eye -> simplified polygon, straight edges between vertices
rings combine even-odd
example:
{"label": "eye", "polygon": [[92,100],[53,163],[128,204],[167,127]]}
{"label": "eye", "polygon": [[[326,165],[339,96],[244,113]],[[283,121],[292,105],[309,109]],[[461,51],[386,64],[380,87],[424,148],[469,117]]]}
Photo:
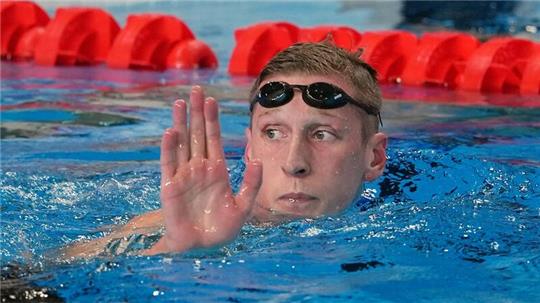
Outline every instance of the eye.
{"label": "eye", "polygon": [[312,136],[315,140],[320,141],[332,141],[336,139],[337,138],[336,135],[335,135],[329,131],[323,130],[318,130],[314,132]]}
{"label": "eye", "polygon": [[279,130],[278,129],[268,128],[263,131],[265,137],[272,140],[275,140],[283,137],[283,133]]}

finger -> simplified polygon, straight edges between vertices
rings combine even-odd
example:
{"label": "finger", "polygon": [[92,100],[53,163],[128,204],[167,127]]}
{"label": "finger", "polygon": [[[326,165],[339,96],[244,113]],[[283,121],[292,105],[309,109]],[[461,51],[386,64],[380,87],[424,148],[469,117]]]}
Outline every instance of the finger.
{"label": "finger", "polygon": [[214,98],[206,98],[204,105],[205,128],[206,134],[206,142],[207,154],[208,158],[213,160],[224,159],[224,152],[221,140],[218,110],[218,104]]}
{"label": "finger", "polygon": [[177,134],[177,151],[176,155],[177,159],[177,164],[180,166],[187,162],[189,159],[189,154],[190,150],[188,137],[187,118],[186,104],[185,100],[177,100],[173,106],[173,128]]}
{"label": "finger", "polygon": [[160,152],[161,179],[163,183],[167,182],[172,179],[172,178],[176,172],[177,164],[177,135],[175,130],[171,128],[167,128],[163,134],[161,143]]}
{"label": "finger", "polygon": [[262,165],[260,161],[256,160],[248,162],[242,185],[235,199],[239,208],[243,210],[244,212],[249,213],[253,205],[258,192],[262,183]]}
{"label": "finger", "polygon": [[190,140],[191,158],[196,157],[206,157],[206,151],[205,128],[203,108],[204,108],[204,94],[200,86],[193,86],[190,96],[191,109],[190,112],[190,124],[189,128],[190,132]]}

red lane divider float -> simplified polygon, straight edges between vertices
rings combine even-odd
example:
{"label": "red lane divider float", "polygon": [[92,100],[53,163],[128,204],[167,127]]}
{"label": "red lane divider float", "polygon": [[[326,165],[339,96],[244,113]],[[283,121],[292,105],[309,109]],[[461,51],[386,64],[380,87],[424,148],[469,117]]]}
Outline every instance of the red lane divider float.
{"label": "red lane divider float", "polygon": [[538,43],[535,48],[534,54],[529,58],[528,63],[524,68],[523,73],[522,79],[520,87],[520,92],[523,94],[533,94],[537,93],[540,94],[540,46]]}
{"label": "red lane divider float", "polygon": [[197,40],[192,32],[185,23],[173,16],[158,14],[143,14],[139,15],[130,15],[127,20],[127,25],[116,38],[107,58],[107,66],[117,68],[126,68],[160,70],[168,68],[183,68],[187,69],[202,68],[216,68],[218,64],[217,57],[210,47],[201,40]]}
{"label": "red lane divider float", "polygon": [[408,58],[415,50],[417,40],[416,36],[410,33],[402,31],[383,31],[379,32],[366,32],[359,43],[356,47],[364,48],[364,52],[361,57],[376,69],[379,75],[380,82],[396,82],[403,72]]}
{"label": "red lane divider float", "polygon": [[196,68],[217,68],[218,64],[218,60],[215,54],[209,46],[200,40],[183,40],[175,43],[172,48],[167,57],[166,67],[171,68],[193,69]]}
{"label": "red lane divider float", "polygon": [[33,2],[24,1],[22,2],[0,2],[0,8],[1,30],[1,58],[7,60],[23,60],[32,58],[34,55],[34,49],[37,38],[43,34],[44,28],[49,21],[49,17],[44,10]]}
{"label": "red lane divider float", "polygon": [[145,14],[143,15],[132,15],[128,17],[126,26],[116,39],[107,59],[107,66],[116,68],[155,69],[160,70],[166,68],[166,59],[172,44],[178,41],[194,39],[194,35],[190,29],[181,21],[172,16],[154,15]]}
{"label": "red lane divider float", "polygon": [[435,33],[427,33],[422,36],[414,51],[415,55],[410,56],[401,76],[402,83],[409,85],[433,85],[453,88],[457,87],[457,79],[460,69],[457,65],[462,65],[471,55],[478,46],[479,42],[476,38],[469,34],[449,32],[439,32]]}
{"label": "red lane divider float", "polygon": [[56,12],[56,16],[46,27],[43,35],[38,41],[34,58],[35,62],[41,65],[53,66],[56,65],[84,65],[100,63],[104,61],[108,53],[113,41],[120,29],[113,17],[104,10],[95,8],[59,8]]}
{"label": "red lane divider float", "polygon": [[229,73],[236,75],[257,75],[271,58],[281,50],[298,41],[299,32],[299,28],[291,23],[281,22],[275,23],[261,23],[242,29],[235,30],[235,36],[237,44],[233,51],[228,68]]}
{"label": "red lane divider float", "polygon": [[516,93],[519,89],[521,76],[518,70],[523,70],[527,64],[534,49],[534,43],[528,40],[506,37],[498,38],[493,38],[479,46],[472,54],[467,62],[461,79],[460,88],[479,91],[500,92]]}
{"label": "red lane divider float", "polygon": [[315,42],[321,41],[331,36],[334,43],[339,46],[348,50],[353,51],[356,46],[361,40],[362,36],[359,32],[352,28],[344,26],[317,26],[319,27],[306,28],[300,29],[300,32],[298,41]]}
{"label": "red lane divider float", "polygon": [[443,32],[427,33],[419,37],[405,31],[381,31],[360,33],[349,27],[329,26],[322,26],[311,28],[300,28],[290,23],[279,22],[273,23],[266,22],[252,25],[244,28],[237,29],[235,33],[236,45],[233,51],[229,65],[229,73],[236,75],[245,75],[256,76],[274,54],[296,42],[307,41],[320,41],[331,35],[336,45],[351,50],[363,48],[362,58],[376,69],[381,83],[401,83],[409,85],[422,85],[446,87],[453,89],[487,92],[534,94],[540,93],[540,44],[528,40],[508,37],[495,37],[483,43],[470,34],[454,32]]}
{"label": "red lane divider float", "polygon": [[186,69],[203,68],[215,68],[219,65],[216,55],[208,45],[197,39],[185,23],[173,16],[153,14],[128,15],[126,28],[121,29],[111,15],[102,9],[85,7],[59,8],[51,21],[41,6],[29,1],[2,1],[1,6],[1,35],[2,49],[1,56],[3,60],[27,60],[34,59],[38,65],[85,65],[106,62],[109,67],[162,70],[166,68],[182,68]]}

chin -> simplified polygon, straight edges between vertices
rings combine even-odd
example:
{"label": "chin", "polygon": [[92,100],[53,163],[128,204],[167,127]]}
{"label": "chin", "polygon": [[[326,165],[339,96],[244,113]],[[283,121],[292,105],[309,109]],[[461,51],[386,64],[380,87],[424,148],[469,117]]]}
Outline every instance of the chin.
{"label": "chin", "polygon": [[284,209],[278,205],[276,206],[272,205],[270,206],[262,204],[256,204],[253,210],[252,214],[251,221],[257,224],[277,224],[284,223],[299,219],[308,218],[314,218],[318,216],[313,214],[313,211],[300,210],[296,209]]}

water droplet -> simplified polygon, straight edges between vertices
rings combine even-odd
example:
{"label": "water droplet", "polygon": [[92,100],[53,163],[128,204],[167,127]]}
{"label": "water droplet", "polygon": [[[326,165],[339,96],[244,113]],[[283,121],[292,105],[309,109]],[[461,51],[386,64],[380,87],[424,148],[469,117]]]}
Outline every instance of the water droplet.
{"label": "water droplet", "polygon": [[207,214],[211,214],[212,210],[210,209],[204,209],[204,213]]}
{"label": "water droplet", "polygon": [[211,226],[209,229],[205,229],[205,232],[208,233],[215,233],[217,230],[215,226]]}
{"label": "water droplet", "polygon": [[508,221],[513,222],[517,221],[516,220],[516,217],[511,215],[509,215],[505,217]]}

